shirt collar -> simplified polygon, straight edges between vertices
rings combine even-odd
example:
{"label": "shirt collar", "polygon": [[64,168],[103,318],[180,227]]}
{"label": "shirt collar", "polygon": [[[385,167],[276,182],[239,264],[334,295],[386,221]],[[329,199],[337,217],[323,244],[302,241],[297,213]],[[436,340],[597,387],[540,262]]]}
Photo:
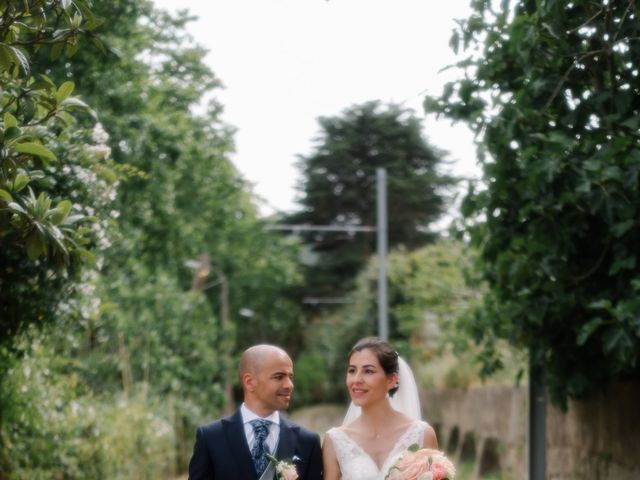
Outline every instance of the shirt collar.
{"label": "shirt collar", "polygon": [[240,408],[240,410],[244,425],[255,419],[263,419],[268,420],[275,424],[279,425],[280,421],[279,412],[277,411],[272,412],[269,416],[261,417],[254,412],[249,409],[243,402]]}

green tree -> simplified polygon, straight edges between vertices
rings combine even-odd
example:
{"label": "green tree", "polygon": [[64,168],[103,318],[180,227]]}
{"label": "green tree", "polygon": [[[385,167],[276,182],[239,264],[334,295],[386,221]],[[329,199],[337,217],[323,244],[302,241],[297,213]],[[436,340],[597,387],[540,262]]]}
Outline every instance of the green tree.
{"label": "green tree", "polygon": [[[388,258],[388,276],[390,340],[402,355],[412,363],[417,377],[423,386],[446,385],[465,386],[478,376],[472,371],[473,357],[477,349],[471,349],[466,328],[468,317],[482,299],[483,287],[470,279],[473,255],[463,243],[447,239],[440,239],[431,244],[411,251],[401,248],[392,251]],[[377,324],[377,260],[373,256],[356,279],[355,288],[349,296],[350,304],[324,315],[308,331],[309,345],[296,364],[297,370],[311,373],[300,382],[300,399],[310,403],[330,400],[343,401],[346,392],[336,388],[335,378],[344,378],[347,352],[358,339],[375,332]]]}
{"label": "green tree", "polygon": [[61,62],[60,55],[72,56],[87,37],[100,47],[101,42],[90,33],[99,23],[84,1],[67,2],[36,0],[28,2],[3,2],[0,23],[0,241],[0,344],[9,345],[16,334],[30,325],[53,321],[59,302],[72,291],[77,281],[77,274],[82,266],[93,261],[91,250],[95,249],[97,238],[89,229],[89,220],[94,219],[94,233],[102,232],[102,205],[108,202],[109,182],[100,176],[100,166],[109,151],[91,139],[91,134],[76,121],[84,115],[89,119],[88,126],[96,122],[92,117],[81,112],[92,112],[80,98],[73,96],[74,83],[63,78],[56,85],[32,59],[37,50]]}
{"label": "green tree", "polygon": [[[639,24],[635,2],[624,0],[601,2],[552,0],[543,2],[519,1],[503,2],[500,8],[490,2],[473,1],[474,12],[453,36],[452,47],[470,52],[458,65],[464,74],[460,80],[447,85],[441,98],[427,98],[426,109],[468,123],[478,136],[484,170],[484,186],[472,188],[463,205],[466,231],[480,250],[485,276],[490,288],[483,313],[476,322],[476,336],[490,349],[495,338],[503,338],[531,351],[535,363],[544,366],[553,400],[560,402],[589,395],[615,378],[638,378],[640,347],[640,264],[638,260],[640,186],[637,175],[640,170],[640,85],[637,66],[640,61]],[[489,368],[497,358],[487,355]]]}
{"label": "green tree", "polygon": [[[313,153],[300,158],[299,165],[302,173],[300,211],[289,217],[286,222],[322,225],[336,224],[346,226],[376,225],[376,169],[382,167],[387,169],[388,201],[390,212],[388,226],[389,246],[402,245],[412,248],[435,239],[435,233],[428,230],[431,224],[440,217],[446,205],[445,188],[452,185],[452,179],[439,171],[444,153],[429,145],[423,137],[419,120],[409,111],[395,105],[383,105],[378,101],[350,107],[339,116],[319,118],[320,130]],[[329,296],[343,293],[349,289],[355,276],[371,254],[376,251],[376,234],[313,233],[305,236],[304,240],[318,257],[307,273],[307,287],[317,296]]]}
{"label": "green tree", "polygon": [[[246,185],[228,158],[232,145],[232,129],[222,119],[222,108],[215,100],[203,107],[201,99],[214,94],[220,83],[203,62],[205,51],[191,43],[183,28],[189,18],[185,13],[175,18],[154,10],[151,1],[94,2],[94,14],[104,21],[101,37],[107,46],[101,55],[81,49],[63,63],[42,49],[32,55],[32,64],[47,74],[53,84],[71,82],[101,120],[102,152],[111,149],[111,157],[96,161],[96,147],[82,127],[92,127],[95,121],[88,115],[79,118],[75,133],[88,153],[80,155],[97,181],[82,175],[63,181],[66,166],[50,181],[88,214],[91,206],[98,221],[91,226],[91,245],[99,268],[69,282],[75,288],[51,307],[48,320],[55,326],[40,333],[28,330],[12,342],[13,353],[0,348],[0,364],[9,374],[0,380],[0,477],[69,478],[130,478],[183,471],[192,445],[194,425],[216,416],[223,405],[222,385],[228,376],[234,350],[259,340],[295,345],[302,319],[298,307],[280,294],[299,280],[296,245],[265,230]],[[185,264],[205,253],[212,256],[213,271],[203,292],[191,291],[193,272]],[[220,285],[215,284],[219,272],[228,278],[230,328],[222,329]],[[126,445],[145,445],[143,462],[126,457]],[[72,148],[60,140],[51,151],[71,156]],[[22,287],[23,300],[33,294],[27,281]],[[87,201],[112,186],[99,203]],[[22,359],[33,359],[28,372],[21,368]],[[131,425],[117,417],[120,407]],[[51,2],[75,8],[78,2]],[[79,444],[93,446],[77,450]]]}
{"label": "green tree", "polygon": [[[118,189],[117,207],[120,235],[106,255],[104,274],[120,276],[139,263],[151,275],[160,272],[173,278],[177,289],[189,290],[194,272],[184,264],[206,252],[212,259],[213,270],[207,283],[214,283],[219,273],[228,278],[230,311],[237,324],[237,345],[245,345],[258,340],[288,341],[299,324],[299,312],[293,303],[285,300],[273,301],[279,292],[300,280],[295,265],[297,249],[288,242],[266,232],[264,222],[260,220],[245,182],[228,158],[233,146],[233,129],[223,121],[223,107],[214,99],[221,82],[203,62],[206,51],[194,44],[184,30],[190,16],[182,13],[175,18],[154,9],[151,2],[116,1],[95,6],[96,15],[113,27],[104,33],[104,40],[114,53],[101,58],[79,52],[68,65],[51,65],[53,78],[73,78],[84,97],[98,108],[105,130],[110,133],[115,170],[125,175]],[[219,286],[204,291],[215,313],[220,311]],[[256,313],[251,317],[237,317],[243,307]],[[208,105],[201,105],[202,98],[213,98]]]}

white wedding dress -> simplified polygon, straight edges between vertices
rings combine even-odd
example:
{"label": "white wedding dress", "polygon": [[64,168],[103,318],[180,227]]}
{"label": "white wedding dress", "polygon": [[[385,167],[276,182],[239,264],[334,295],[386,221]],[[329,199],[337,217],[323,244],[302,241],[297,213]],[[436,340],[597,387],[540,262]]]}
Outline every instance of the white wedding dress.
{"label": "white wedding dress", "polygon": [[415,444],[422,448],[425,430],[429,425],[423,421],[415,421],[400,437],[386,458],[380,469],[373,460],[358,444],[339,428],[333,427],[326,433],[332,442],[340,469],[342,480],[383,480],[393,464],[409,447]]}

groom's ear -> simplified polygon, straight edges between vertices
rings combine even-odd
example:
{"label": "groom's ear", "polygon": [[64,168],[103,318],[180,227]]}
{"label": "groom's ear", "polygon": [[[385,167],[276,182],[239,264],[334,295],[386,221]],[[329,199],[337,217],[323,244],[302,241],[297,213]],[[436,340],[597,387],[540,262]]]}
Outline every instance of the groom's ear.
{"label": "groom's ear", "polygon": [[255,388],[255,384],[253,375],[249,372],[245,372],[241,377],[242,387],[243,385],[243,390],[252,392]]}

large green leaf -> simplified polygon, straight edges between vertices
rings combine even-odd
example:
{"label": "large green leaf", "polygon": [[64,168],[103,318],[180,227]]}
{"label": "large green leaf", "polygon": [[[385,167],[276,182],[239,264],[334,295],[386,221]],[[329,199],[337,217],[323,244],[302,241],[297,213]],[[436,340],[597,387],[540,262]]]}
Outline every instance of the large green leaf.
{"label": "large green leaf", "polygon": [[0,43],[0,67],[5,70],[10,70],[13,66],[17,66],[26,75],[30,73],[29,62],[25,54],[16,46],[8,45],[4,43]]}
{"label": "large green leaf", "polygon": [[41,144],[33,142],[25,142],[13,145],[14,150],[20,153],[24,153],[34,155],[47,160],[56,160],[56,156],[48,148]]}
{"label": "large green leaf", "polygon": [[66,81],[59,87],[56,93],[56,99],[59,104],[69,97],[73,91],[75,87],[74,82],[70,81]]}
{"label": "large green leaf", "polygon": [[4,116],[4,120],[5,128],[12,127],[18,127],[18,122],[16,118],[9,112],[5,112]]}
{"label": "large green leaf", "polygon": [[57,207],[49,211],[50,221],[55,225],[62,223],[68,216],[70,212],[72,207],[72,203],[68,200],[64,200],[57,205]]}
{"label": "large green leaf", "polygon": [[21,173],[17,175],[16,176],[13,183],[13,191],[15,192],[19,192],[21,191],[29,184],[30,178],[28,175]]}
{"label": "large green leaf", "polygon": [[0,189],[0,199],[7,203],[9,203],[13,201],[13,199],[10,193],[7,191],[3,189]]}
{"label": "large green leaf", "polygon": [[589,338],[593,335],[600,326],[602,326],[603,322],[602,318],[595,318],[588,322],[587,324],[583,325],[580,331],[576,340],[577,345],[584,345]]}
{"label": "large green leaf", "polygon": [[27,236],[26,245],[27,253],[30,259],[35,261],[42,255],[46,253],[47,250],[46,245],[43,239],[39,233],[34,231],[28,238]]}

